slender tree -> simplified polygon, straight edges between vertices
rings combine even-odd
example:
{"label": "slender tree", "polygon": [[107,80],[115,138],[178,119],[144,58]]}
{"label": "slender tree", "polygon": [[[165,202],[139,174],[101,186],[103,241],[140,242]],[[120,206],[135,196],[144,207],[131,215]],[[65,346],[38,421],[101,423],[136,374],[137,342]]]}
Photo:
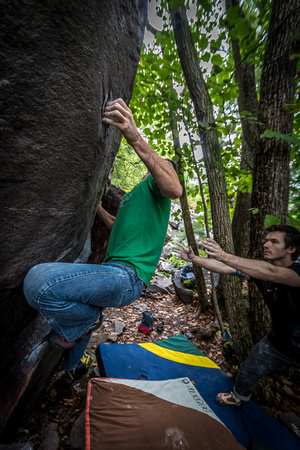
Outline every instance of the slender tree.
{"label": "slender tree", "polygon": [[[238,104],[239,113],[242,118],[242,144],[240,168],[249,171],[253,176],[255,151],[259,144],[259,127],[257,119],[258,111],[257,84],[255,74],[255,67],[252,61],[248,61],[246,57],[242,58],[241,40],[236,37],[231,39],[231,44],[235,68],[235,79],[238,84],[239,89]],[[250,247],[251,209],[251,191],[243,192],[238,189],[232,224],[232,229],[235,252],[237,255],[245,258],[250,257]],[[259,305],[259,310],[254,312],[254,308],[250,306],[250,313],[249,317],[251,326],[251,333],[256,341],[256,335],[255,330],[262,325],[262,317],[264,323],[260,336],[266,333],[270,326],[270,314],[260,293],[256,285],[252,284],[249,287],[252,304]],[[226,0],[227,20],[228,29],[233,31],[237,16],[245,20],[243,12],[240,6],[239,0]],[[249,25],[249,34],[243,39],[246,40],[252,31]],[[230,14],[234,7],[236,14]]]}
{"label": "slender tree", "polygon": [[[191,219],[186,191],[184,175],[182,168],[182,155],[180,149],[180,143],[178,127],[176,116],[173,105],[177,103],[174,100],[169,102],[169,109],[170,125],[172,133],[175,154],[178,159],[178,168],[180,175],[183,192],[180,201],[184,225],[188,243],[188,245],[192,247],[195,254],[198,255],[198,251]],[[194,271],[198,296],[198,302],[197,315],[206,310],[208,302],[206,284],[202,268],[198,266],[194,266]],[[147,29],[155,36],[158,31],[147,21]],[[174,91],[172,78],[169,78],[170,84],[167,88]],[[164,50],[162,46],[162,54],[164,54]]]}
{"label": "slender tree", "polygon": [[[184,176],[181,170],[182,158],[180,150],[180,143],[177,124],[175,117],[174,111],[170,108],[170,118],[173,140],[175,153],[178,158],[178,168],[181,173],[181,184],[183,188],[183,193],[180,199],[181,208],[184,222],[188,245],[191,246],[195,254],[198,255],[198,250],[191,219],[190,214],[188,202],[186,193]],[[201,312],[204,312],[207,307],[208,302],[206,285],[204,277],[202,268],[198,266],[194,266],[194,271],[198,295],[198,305],[197,312],[198,316]]]}
{"label": "slender tree", "polygon": [[[186,130],[188,134],[191,147],[193,159],[197,175],[200,191],[203,206],[204,210],[204,219],[206,232],[208,239],[210,236],[210,232],[208,222],[208,211],[205,198],[203,188],[203,184],[200,175],[199,170],[198,163],[196,159],[194,146],[192,137],[189,129],[188,128],[187,124],[183,114],[183,119],[185,126]],[[211,297],[213,304],[217,320],[219,324],[221,331],[225,330],[224,329],[224,323],[221,314],[217,298],[216,292],[215,281],[213,272],[210,272],[211,288]]]}
{"label": "slender tree", "polygon": [[[238,102],[238,107],[239,113],[242,118],[242,147],[240,169],[249,171],[252,174],[254,166],[254,156],[258,143],[259,136],[258,123],[253,119],[257,118],[258,110],[258,101],[256,88],[255,69],[254,63],[246,59],[242,60],[239,39],[236,37],[231,39],[231,44],[235,67],[235,80],[238,84],[239,91]],[[235,253],[239,256],[249,258],[250,246],[251,193],[249,191],[243,192],[238,189],[232,225],[232,229]],[[239,10],[239,16],[244,18],[241,8],[239,8],[239,0],[226,0],[226,7],[227,13],[230,8],[238,8]],[[227,18],[227,23],[230,30],[234,28]],[[249,35],[252,29],[249,26]],[[234,23],[234,16],[232,21]]]}
{"label": "slender tree", "polygon": [[[207,172],[209,185],[214,236],[223,248],[230,253],[234,252],[229,214],[225,176],[214,118],[211,100],[200,67],[187,18],[185,8],[183,4],[176,8],[172,8],[171,2],[169,2],[170,11],[177,49],[188,88],[194,105],[199,128],[205,164]],[[252,345],[252,340],[244,303],[239,282],[233,277],[222,277],[226,309],[228,315],[230,328],[236,353],[240,360],[245,359]],[[204,128],[203,123],[209,124]]]}

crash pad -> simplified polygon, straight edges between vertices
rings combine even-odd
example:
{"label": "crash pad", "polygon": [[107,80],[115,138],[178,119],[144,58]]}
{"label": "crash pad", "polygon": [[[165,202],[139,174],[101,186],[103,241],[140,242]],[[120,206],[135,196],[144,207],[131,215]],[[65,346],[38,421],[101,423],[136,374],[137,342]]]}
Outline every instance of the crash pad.
{"label": "crash pad", "polygon": [[229,392],[233,387],[233,381],[211,360],[206,356],[183,335],[179,334],[168,339],[151,343],[135,344],[100,344],[96,351],[97,361],[101,377],[135,380],[166,380],[187,377],[194,383],[195,387],[207,405],[230,431],[241,445],[247,448],[254,441],[260,442],[274,450],[281,450],[300,449],[300,442],[287,430],[258,405],[253,401],[245,402],[241,407],[218,407],[213,400],[218,392]]}
{"label": "crash pad", "polygon": [[189,378],[184,378],[156,381],[111,379],[95,378],[89,381],[87,396],[85,450],[109,450],[121,448],[162,448],[168,450],[178,449],[217,450],[240,450],[245,449],[236,440],[232,434],[208,406]]}

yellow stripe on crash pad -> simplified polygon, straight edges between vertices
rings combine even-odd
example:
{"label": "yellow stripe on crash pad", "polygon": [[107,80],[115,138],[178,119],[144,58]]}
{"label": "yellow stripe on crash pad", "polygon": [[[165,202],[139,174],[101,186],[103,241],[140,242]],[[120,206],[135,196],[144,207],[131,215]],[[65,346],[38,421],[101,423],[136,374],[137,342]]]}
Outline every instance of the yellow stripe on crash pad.
{"label": "yellow stripe on crash pad", "polygon": [[164,347],[150,343],[146,343],[144,344],[138,344],[138,345],[162,358],[166,359],[183,364],[202,367],[220,369],[216,364],[207,357],[198,355],[194,355],[175,351],[174,350],[170,350]]}

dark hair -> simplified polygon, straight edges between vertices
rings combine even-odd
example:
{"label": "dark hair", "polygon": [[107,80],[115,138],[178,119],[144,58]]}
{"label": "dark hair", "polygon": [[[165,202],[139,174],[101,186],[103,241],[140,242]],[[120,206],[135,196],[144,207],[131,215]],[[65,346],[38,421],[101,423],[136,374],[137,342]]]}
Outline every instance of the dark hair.
{"label": "dark hair", "polygon": [[289,225],[272,225],[266,229],[269,232],[274,232],[276,231],[284,233],[285,247],[286,248],[292,247],[296,247],[296,249],[291,255],[292,260],[295,261],[297,260],[300,254],[300,234],[299,230]]}
{"label": "dark hair", "polygon": [[173,167],[176,172],[177,174],[178,172],[178,167],[175,161],[174,161],[170,159],[164,159],[169,162],[173,165]]}

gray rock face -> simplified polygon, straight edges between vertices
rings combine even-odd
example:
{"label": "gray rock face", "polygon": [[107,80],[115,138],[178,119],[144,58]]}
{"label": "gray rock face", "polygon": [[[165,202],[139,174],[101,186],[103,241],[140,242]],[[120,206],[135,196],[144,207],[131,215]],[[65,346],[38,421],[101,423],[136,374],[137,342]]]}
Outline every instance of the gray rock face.
{"label": "gray rock face", "polygon": [[84,410],[77,419],[74,424],[71,431],[70,436],[66,443],[67,446],[73,448],[80,450],[84,450],[85,446],[85,410]]}
{"label": "gray rock face", "polygon": [[[6,441],[18,426],[21,418],[25,419],[32,406],[30,394],[19,413],[15,409],[30,388],[34,394],[46,384],[60,356],[58,352],[49,359],[51,352],[42,341],[49,330],[46,325],[37,325],[36,312],[27,305],[22,293],[22,282],[27,271],[35,264],[47,261],[60,261],[73,262],[80,253],[93,222],[98,203],[101,198],[121,140],[121,132],[101,123],[105,101],[121,97],[128,103],[131,96],[142,45],[147,12],[147,0],[92,1],[88,0],[70,0],[66,2],[39,0],[28,1],[10,0],[1,3],[0,12],[0,64],[2,69],[0,77],[0,128],[1,132],[0,199],[0,225],[1,247],[0,258],[1,372],[6,374],[0,388],[0,404],[5,405],[0,414],[0,434],[9,419],[14,424],[5,431]],[[44,373],[38,376],[42,366]]]}
{"label": "gray rock face", "polygon": [[39,450],[58,450],[60,446],[60,438],[58,432],[58,424],[53,422],[48,424],[43,434],[43,440],[41,444],[38,449]]}

